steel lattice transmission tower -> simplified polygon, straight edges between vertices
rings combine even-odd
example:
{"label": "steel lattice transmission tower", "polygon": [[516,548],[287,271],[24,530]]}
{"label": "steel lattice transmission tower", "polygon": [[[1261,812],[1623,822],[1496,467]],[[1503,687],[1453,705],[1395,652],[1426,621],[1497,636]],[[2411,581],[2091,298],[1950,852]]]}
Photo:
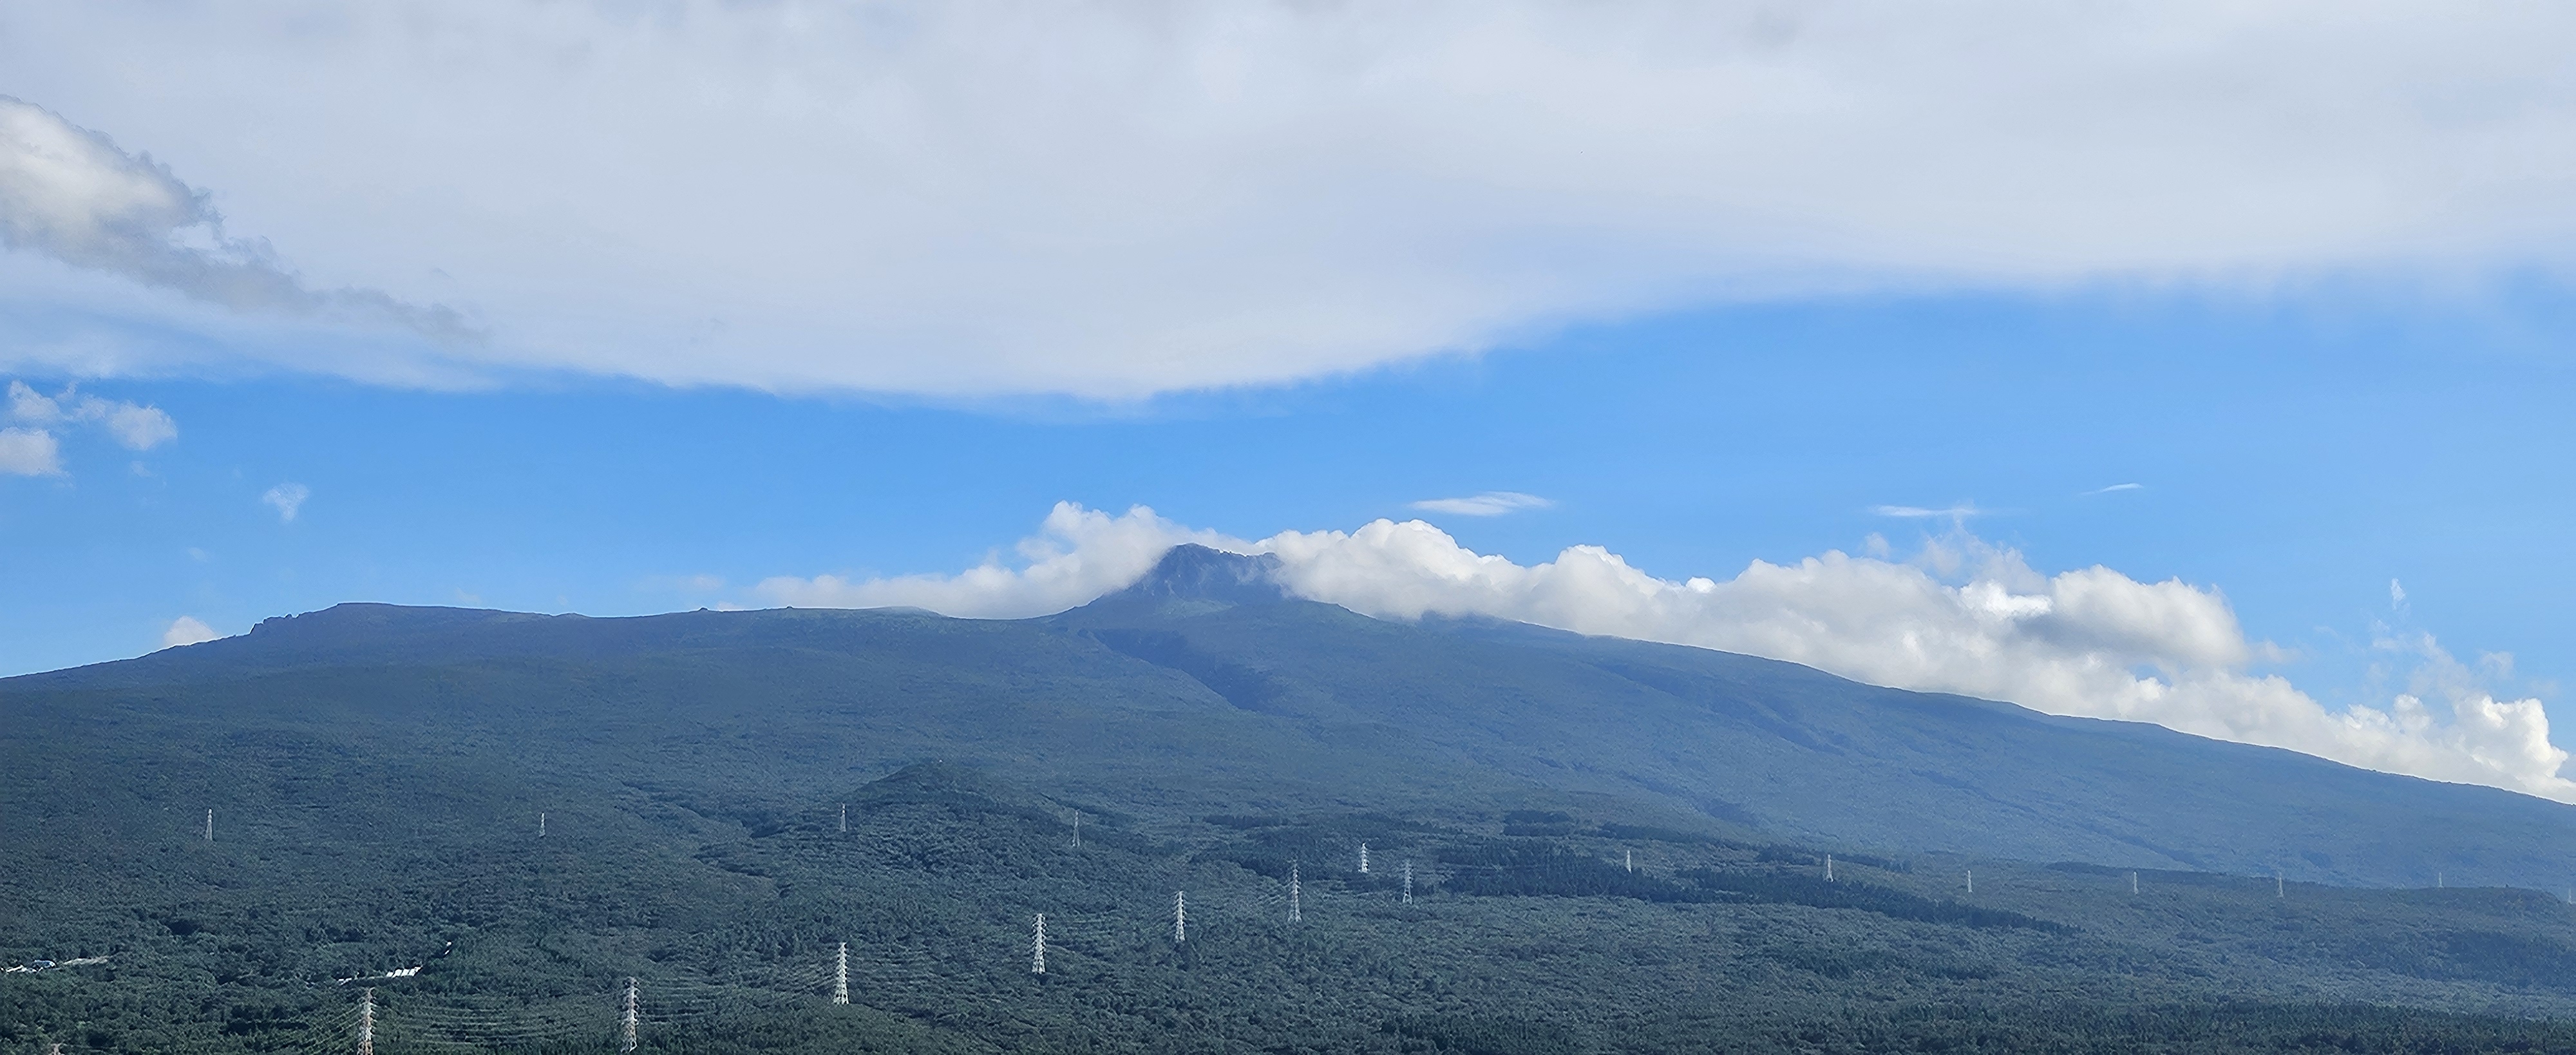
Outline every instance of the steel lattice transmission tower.
{"label": "steel lattice transmission tower", "polygon": [[639,984],[637,978],[629,977],[623,999],[623,1011],[621,1017],[621,1052],[632,1052],[638,1048],[638,1022]]}
{"label": "steel lattice transmission tower", "polygon": [[848,959],[846,942],[838,943],[832,1001],[835,1005],[845,1005],[849,1003],[848,983]]}
{"label": "steel lattice transmission tower", "polygon": [[357,1042],[357,1055],[374,1055],[373,1043],[375,1008],[373,991],[370,987],[363,992],[359,1015]]}
{"label": "steel lattice transmission tower", "polygon": [[1031,973],[1042,975],[1046,973],[1045,962],[1045,915],[1039,912],[1035,917],[1033,940],[1031,948]]}
{"label": "steel lattice transmission tower", "polygon": [[1186,942],[1186,914],[1185,891],[1176,891],[1173,904],[1173,939],[1176,944]]}

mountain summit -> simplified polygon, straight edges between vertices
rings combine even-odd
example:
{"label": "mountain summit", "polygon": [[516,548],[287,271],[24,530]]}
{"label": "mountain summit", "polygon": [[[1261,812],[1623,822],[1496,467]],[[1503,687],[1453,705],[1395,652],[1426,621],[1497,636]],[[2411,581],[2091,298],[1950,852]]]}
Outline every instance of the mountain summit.
{"label": "mountain summit", "polygon": [[1101,600],[1105,602],[1148,600],[1155,602],[1192,601],[1231,605],[1260,604],[1288,600],[1289,594],[1277,575],[1283,563],[1273,554],[1233,554],[1193,543],[1173,546],[1140,581]]}

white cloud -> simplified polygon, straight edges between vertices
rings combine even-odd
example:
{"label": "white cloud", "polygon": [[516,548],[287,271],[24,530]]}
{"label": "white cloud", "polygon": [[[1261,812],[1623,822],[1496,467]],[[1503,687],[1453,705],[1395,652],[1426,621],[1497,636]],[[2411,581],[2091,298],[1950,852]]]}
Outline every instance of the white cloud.
{"label": "white cloud", "polygon": [[1412,502],[1409,507],[1420,511],[1477,517],[1498,516],[1517,511],[1550,508],[1556,503],[1539,496],[1516,492],[1485,492],[1471,497],[1434,499]]}
{"label": "white cloud", "polygon": [[1352,532],[1286,532],[1251,543],[1188,529],[1138,507],[1119,517],[1060,503],[1039,536],[1021,545],[1022,568],[991,560],[964,575],[873,579],[771,579],[760,590],[774,600],[820,605],[914,605],[961,616],[1029,616],[1071,607],[1135,580],[1167,545],[1189,540],[1232,551],[1276,553],[1293,592],[1382,618],[1415,619],[1431,614],[1492,616],[1594,634],[1685,644],[1794,661],[1872,684],[2005,700],[2050,713],[2150,722],[2197,735],[2296,750],[2363,767],[2576,801],[2576,784],[2558,775],[2569,754],[2553,745],[2539,699],[2499,700],[2428,638],[2401,647],[2428,659],[2414,686],[2385,706],[2330,710],[2279,676],[2254,673],[2248,665],[2276,650],[2246,638],[2223,594],[2176,580],[2144,584],[2100,565],[2047,575],[2030,568],[2019,554],[1961,535],[1937,541],[1910,563],[1830,552],[1788,565],[1756,561],[1728,580],[1655,578],[1599,546],[1570,547],[1552,561],[1527,566],[1468,550],[1429,523],[1379,520]]}
{"label": "white cloud", "polygon": [[62,473],[58,440],[47,431],[39,429],[0,428],[0,474],[31,476],[58,475]]}
{"label": "white cloud", "polygon": [[63,420],[65,416],[57,400],[45,397],[23,382],[13,380],[9,386],[9,416],[17,420],[50,423]]}
{"label": "white cloud", "polygon": [[2131,482],[2115,484],[2087,491],[2081,493],[2082,496],[2091,496],[2118,492],[2140,490],[2144,488],[2143,484]]}
{"label": "white cloud", "polygon": [[162,647],[167,648],[195,644],[218,639],[223,636],[212,629],[205,623],[191,616],[183,616],[174,620],[164,631],[162,637]]}
{"label": "white cloud", "polygon": [[1170,546],[1187,541],[1240,552],[1247,544],[1212,532],[1190,530],[1139,506],[1117,518],[1067,502],[1055,505],[1038,534],[1017,544],[1020,567],[1009,566],[995,553],[974,569],[955,575],[916,575],[851,579],[828,575],[812,578],[772,577],[754,587],[758,595],[783,605],[813,607],[918,607],[961,617],[1017,618],[1063,611],[1138,580]]}
{"label": "white cloud", "polygon": [[[1065,391],[1105,396],[1304,377],[1509,340],[1571,321],[1738,300],[1867,290],[2038,289],[2138,280],[2256,290],[2323,272],[2462,273],[2566,265],[2576,222],[2576,96],[2559,42],[2576,35],[2576,9],[2556,6],[2122,0],[2071,7],[2034,0],[1746,2],[1447,0],[1405,4],[1111,2],[1010,7],[920,0],[669,0],[649,5],[471,0],[266,0],[221,4],[16,4],[0,15],[0,67],[30,104],[12,108],[11,238],[49,260],[255,310],[303,310],[329,286],[472,306],[494,343],[429,351],[319,324],[284,341],[29,265],[8,272],[10,296],[113,306],[84,338],[0,343],[20,360],[82,370],[167,368],[220,341],[231,356],[373,379],[450,378],[529,367],[786,388],[849,387],[946,393]],[[301,286],[256,241],[216,228],[212,194],[232,226],[277,239],[315,279]]]}
{"label": "white cloud", "polygon": [[1987,515],[1988,511],[1977,508],[1973,503],[1959,503],[1945,508],[1935,508],[1895,505],[1881,505],[1872,508],[1871,512],[1877,516],[1911,519],[1939,518],[1960,521],[1980,516]]}
{"label": "white cloud", "polygon": [[297,518],[301,507],[311,496],[311,489],[304,484],[288,482],[275,485],[262,494],[260,500],[275,509],[283,522],[292,522]]}
{"label": "white cloud", "polygon": [[165,412],[153,407],[119,404],[106,414],[104,424],[119,443],[131,450],[145,451],[177,437],[177,429],[174,420]]}
{"label": "white cloud", "polygon": [[177,438],[176,423],[167,413],[155,407],[79,394],[75,388],[68,388],[56,396],[47,397],[21,381],[12,380],[8,388],[8,417],[20,421],[43,425],[93,423],[105,428],[119,444],[133,451],[146,451]]}
{"label": "white cloud", "polygon": [[[0,95],[0,245],[45,256],[77,268],[103,272],[232,308],[310,314],[328,310],[365,316],[447,336],[463,336],[452,312],[416,309],[369,289],[311,290],[276,261],[265,242],[231,239],[205,193],[192,188],[150,157],[128,154],[102,134],[73,125],[51,111],[15,98]],[[155,435],[149,422],[118,425],[120,435]]]}

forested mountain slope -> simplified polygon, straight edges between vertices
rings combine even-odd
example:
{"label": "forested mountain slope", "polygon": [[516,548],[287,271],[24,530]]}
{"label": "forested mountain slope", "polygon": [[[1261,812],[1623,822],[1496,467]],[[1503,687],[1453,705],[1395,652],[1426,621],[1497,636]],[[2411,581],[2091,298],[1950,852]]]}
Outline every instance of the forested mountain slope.
{"label": "forested mountain slope", "polygon": [[[2007,705],[1870,688],[1774,661],[1481,622],[1389,623],[1282,596],[1259,561],[1184,547],[1135,588],[1049,619],[975,622],[906,611],[699,612],[623,620],[364,605],[269,621],[245,636],[0,685],[0,963],[80,962],[0,976],[0,1049],[206,1054],[350,1051],[365,1012],[379,1051],[601,1051],[617,1045],[630,978],[643,1051],[1629,1052],[1823,1050],[2576,1051],[2576,910],[2547,892],[2573,871],[2568,807],[2487,789],[2436,784],[2126,724],[2050,718]],[[850,1004],[827,999],[845,946]]]}
{"label": "forested mountain slope", "polygon": [[[229,807],[298,803],[312,787],[358,796],[460,795],[454,773],[473,774],[472,812],[512,816],[599,782],[663,789],[726,815],[791,814],[848,781],[930,758],[984,764],[1106,809],[1180,815],[1271,805],[1483,816],[1518,807],[1643,816],[1885,851],[1939,851],[2404,886],[2448,881],[2555,888],[2576,877],[2576,809],[2507,792],[2368,772],[2288,752],[2215,742],[2142,725],[2044,716],[2010,705],[1868,687],[1783,662],[1485,622],[1390,623],[1279,595],[1256,560],[1183,546],[1138,587],[1060,616],[1030,621],[962,621],[908,611],[697,612],[626,620],[360,605],[265,622],[248,635],[103,665],[0,682],[0,702],[13,729],[0,777],[19,801]],[[358,783],[276,766],[302,746],[368,771]]]}

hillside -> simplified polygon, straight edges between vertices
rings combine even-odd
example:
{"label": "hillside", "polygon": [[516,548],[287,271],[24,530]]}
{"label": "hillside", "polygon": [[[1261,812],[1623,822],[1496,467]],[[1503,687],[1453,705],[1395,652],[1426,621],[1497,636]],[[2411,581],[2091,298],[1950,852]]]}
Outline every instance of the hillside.
{"label": "hillside", "polygon": [[1438,812],[1463,818],[1523,807],[1629,814],[1874,849],[2265,874],[2325,882],[2409,886],[2449,881],[2555,889],[2576,874],[2576,809],[2505,791],[2374,773],[2279,750],[2221,743],[2138,724],[2050,717],[2009,705],[1869,687],[1787,663],[1488,622],[1390,623],[1279,595],[1252,560],[1183,546],[1138,587],[1060,616],[1028,621],[955,620],[912,611],[697,612],[625,620],[359,605],[265,622],[247,635],[120,662],[0,682],[0,696],[25,729],[120,729],[140,735],[26,739],[4,778],[26,797],[109,803],[122,793],[82,783],[146,765],[173,800],[255,808],[277,783],[229,779],[250,732],[399,766],[452,756],[529,804],[574,771],[618,781],[683,785],[734,810],[790,810],[847,781],[931,758],[990,765],[1067,796],[1176,815],[1259,806]]}
{"label": "hillside", "polygon": [[[2545,893],[2576,872],[2570,808],[2489,789],[2437,784],[2127,724],[2047,717],[2006,705],[1866,687],[1785,663],[1484,622],[1389,623],[1282,596],[1258,561],[1184,547],[1135,588],[1049,619],[975,622],[907,611],[700,612],[622,620],[351,604],[133,660],[0,682],[0,960],[108,955],[106,964],[0,976],[0,1041],[123,1051],[329,1050],[353,1028],[358,977],[422,965],[420,976],[379,980],[388,1050],[597,1050],[630,975],[646,986],[651,1050],[1763,1050],[2005,1046],[2282,1050],[2322,1035],[2380,1036],[2393,1013],[2435,1050],[2576,1044],[2554,1019],[2576,1014],[2576,912]],[[822,1002],[839,943],[856,958],[852,1005]],[[1028,971],[1036,913],[1050,914],[1049,973]],[[1172,897],[1187,890],[1193,938],[1170,941]],[[1286,918],[1293,872],[1304,919]]]}

